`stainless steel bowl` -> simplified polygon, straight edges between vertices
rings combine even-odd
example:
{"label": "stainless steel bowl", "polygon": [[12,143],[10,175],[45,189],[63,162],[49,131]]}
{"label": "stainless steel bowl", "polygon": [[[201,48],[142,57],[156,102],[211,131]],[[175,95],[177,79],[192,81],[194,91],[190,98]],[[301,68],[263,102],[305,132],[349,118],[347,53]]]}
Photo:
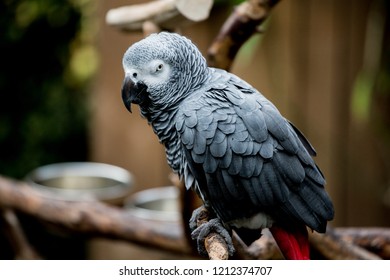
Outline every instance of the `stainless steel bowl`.
{"label": "stainless steel bowl", "polygon": [[141,191],[134,194],[126,201],[125,206],[131,214],[144,219],[162,222],[180,222],[180,216],[179,190],[173,186],[167,186],[161,187],[153,188]]}
{"label": "stainless steel bowl", "polygon": [[90,162],[68,162],[52,164],[40,167],[34,170],[26,176],[26,181],[33,187],[37,189],[44,195],[55,199],[77,201],[88,201],[97,200],[116,203],[117,201],[124,200],[128,195],[132,187],[133,183],[132,175],[126,170],[117,166],[102,163]]}

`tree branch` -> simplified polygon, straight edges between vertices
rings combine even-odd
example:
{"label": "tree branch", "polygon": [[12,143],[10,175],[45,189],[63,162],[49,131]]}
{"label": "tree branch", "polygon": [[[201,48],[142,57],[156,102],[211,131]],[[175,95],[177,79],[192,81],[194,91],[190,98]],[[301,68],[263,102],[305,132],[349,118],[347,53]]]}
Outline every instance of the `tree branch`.
{"label": "tree branch", "polygon": [[328,227],[326,234],[321,234],[314,232],[310,232],[309,236],[309,240],[312,247],[316,249],[319,253],[327,259],[342,260],[370,259],[372,260],[377,259],[381,259],[379,256],[351,242],[347,242],[335,234],[334,230]]}
{"label": "tree branch", "polygon": [[97,202],[79,202],[56,200],[47,198],[37,190],[30,187],[27,184],[9,179],[0,176],[0,207],[4,207],[17,210],[35,217],[42,220],[53,223],[71,230],[86,234],[124,240],[172,251],[189,253],[190,251],[186,241],[183,237],[183,233],[181,228],[177,226],[168,225],[164,223],[151,222],[132,216],[129,212]]}
{"label": "tree branch", "polygon": [[259,27],[268,17],[272,9],[280,0],[247,0],[235,8],[234,12],[229,17],[225,22],[217,36],[208,50],[208,62],[210,66],[219,68],[229,70],[233,62],[236,55],[243,44],[254,34],[258,32]]}
{"label": "tree branch", "polygon": [[[208,254],[210,260],[227,260],[229,256],[228,249],[228,247],[223,237],[219,235],[219,234],[215,232],[211,232],[206,238],[204,242],[205,243],[205,247]],[[199,214],[197,221],[197,225],[198,227],[208,222],[209,220],[209,213],[207,209],[203,207],[201,212]]]}
{"label": "tree branch", "polygon": [[371,252],[372,252],[384,259],[390,259],[390,229],[386,228],[377,228],[334,228],[334,235],[339,238],[347,242],[355,244],[364,248]]}

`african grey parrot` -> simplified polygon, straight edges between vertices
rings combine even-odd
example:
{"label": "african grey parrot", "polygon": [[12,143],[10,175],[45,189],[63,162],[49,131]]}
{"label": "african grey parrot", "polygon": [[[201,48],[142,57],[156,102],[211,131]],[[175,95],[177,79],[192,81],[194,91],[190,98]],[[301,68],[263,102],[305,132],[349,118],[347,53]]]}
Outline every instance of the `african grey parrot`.
{"label": "african grey parrot", "polygon": [[165,146],[167,159],[170,166],[184,181],[187,189],[192,188],[199,195],[207,209],[212,213],[213,219],[196,229],[192,220],[193,238],[197,239],[200,253],[204,253],[203,240],[210,231],[217,231],[227,240],[230,254],[234,252],[230,234],[233,229],[248,245],[261,235],[261,229],[269,228],[286,259],[309,259],[309,248],[306,226],[318,232],[325,232],[328,221],[334,218],[333,203],[324,188],[325,182],[323,175],[311,157],[316,152],[300,131],[281,115],[275,106],[250,85],[238,77],[223,70],[209,67],[197,47],[186,37],[173,33],[163,32],[151,35],[129,47],[122,58],[125,77],[122,88],[122,99],[127,109],[131,112],[131,103],[138,104],[142,115],[152,127],[160,142]]}

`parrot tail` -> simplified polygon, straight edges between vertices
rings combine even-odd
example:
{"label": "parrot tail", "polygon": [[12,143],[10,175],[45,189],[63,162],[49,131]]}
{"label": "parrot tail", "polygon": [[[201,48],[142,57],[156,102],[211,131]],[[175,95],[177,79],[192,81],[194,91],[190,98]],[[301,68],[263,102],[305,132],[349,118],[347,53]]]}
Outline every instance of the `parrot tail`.
{"label": "parrot tail", "polygon": [[305,225],[299,225],[296,229],[292,230],[287,230],[277,226],[278,225],[273,225],[270,230],[276,242],[285,258],[289,260],[310,260],[310,248],[309,246],[308,233]]}

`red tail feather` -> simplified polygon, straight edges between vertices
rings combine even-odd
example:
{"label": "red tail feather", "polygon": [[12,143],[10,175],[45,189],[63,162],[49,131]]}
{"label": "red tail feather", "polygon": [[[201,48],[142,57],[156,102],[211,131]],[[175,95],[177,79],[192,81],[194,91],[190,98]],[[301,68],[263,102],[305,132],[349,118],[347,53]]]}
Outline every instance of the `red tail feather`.
{"label": "red tail feather", "polygon": [[280,227],[276,226],[271,226],[270,230],[272,234],[282,253],[286,259],[295,260],[306,260],[310,259],[310,250],[308,238],[308,233],[306,227],[301,225],[297,225],[297,228],[292,231],[290,230],[288,231]]}

